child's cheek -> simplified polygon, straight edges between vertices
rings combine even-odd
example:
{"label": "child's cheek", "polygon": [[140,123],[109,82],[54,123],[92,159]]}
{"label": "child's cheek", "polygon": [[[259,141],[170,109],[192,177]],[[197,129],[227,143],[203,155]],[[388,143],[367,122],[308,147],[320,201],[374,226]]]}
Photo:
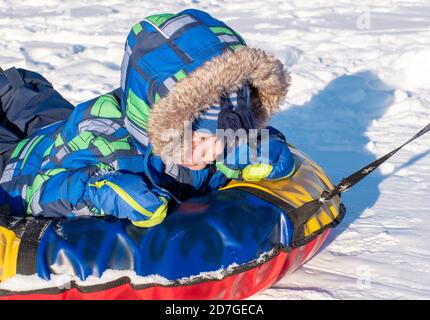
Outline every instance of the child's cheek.
{"label": "child's cheek", "polygon": [[204,156],[202,160],[206,163],[212,163],[215,161],[217,154],[217,145],[216,138],[214,137],[210,137],[212,138],[207,139],[204,144],[204,152],[205,152]]}
{"label": "child's cheek", "polygon": [[224,146],[225,146],[223,142],[224,141],[216,140],[215,144],[215,148],[216,152],[215,157],[216,158],[224,153]]}

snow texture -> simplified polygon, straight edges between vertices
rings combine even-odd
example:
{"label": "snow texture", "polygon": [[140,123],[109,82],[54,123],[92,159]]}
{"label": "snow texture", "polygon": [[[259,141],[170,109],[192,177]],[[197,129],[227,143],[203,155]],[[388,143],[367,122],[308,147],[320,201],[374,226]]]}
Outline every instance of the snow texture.
{"label": "snow texture", "polygon": [[[358,3],[352,0],[327,1],[275,0],[183,0],[139,1],[135,0],[77,1],[46,0],[30,1],[0,0],[0,63],[3,68],[17,66],[35,70],[46,76],[65,97],[76,103],[89,99],[118,87],[124,40],[132,25],[147,15],[163,12],[175,12],[191,6],[202,9],[224,20],[243,35],[250,45],[272,52],[288,66],[292,75],[292,86],[282,110],[271,123],[282,130],[290,142],[304,151],[323,167],[335,182],[401,144],[430,121],[430,3],[426,0],[395,1],[391,0],[363,0]],[[430,298],[430,203],[430,134],[410,144],[343,197],[348,213],[343,223],[333,231],[318,255],[294,274],[289,276],[254,298],[273,299],[364,299]]]}

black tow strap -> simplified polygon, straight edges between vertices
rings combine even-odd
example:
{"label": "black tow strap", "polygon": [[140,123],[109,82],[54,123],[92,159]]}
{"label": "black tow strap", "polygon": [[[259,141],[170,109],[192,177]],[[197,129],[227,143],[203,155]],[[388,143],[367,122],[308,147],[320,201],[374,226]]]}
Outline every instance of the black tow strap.
{"label": "black tow strap", "polygon": [[41,238],[44,232],[51,222],[51,220],[45,219],[31,218],[33,219],[26,219],[25,222],[26,223],[24,231],[21,238],[20,248],[19,248],[17,260],[17,268],[16,273],[26,275],[32,275],[36,273],[37,263],[37,258],[38,246]]}
{"label": "black tow strap", "polygon": [[317,213],[323,204],[330,200],[334,197],[342,193],[347,191],[371,173],[376,169],[383,163],[395,154],[401,149],[408,144],[423,135],[430,131],[430,123],[425,126],[425,127],[406,142],[399,147],[380,158],[367,165],[349,176],[345,178],[330,191],[325,191],[321,194],[320,198],[306,203],[300,207],[295,209],[296,215],[301,217],[304,224],[310,218]]}
{"label": "black tow strap", "polygon": [[27,218],[15,217],[10,214],[10,208],[9,204],[0,205],[0,225],[14,232],[16,236],[20,239],[20,243],[17,257],[16,274],[29,275],[35,274],[37,270],[37,257],[39,242],[46,229],[53,220],[51,219],[28,217]]}

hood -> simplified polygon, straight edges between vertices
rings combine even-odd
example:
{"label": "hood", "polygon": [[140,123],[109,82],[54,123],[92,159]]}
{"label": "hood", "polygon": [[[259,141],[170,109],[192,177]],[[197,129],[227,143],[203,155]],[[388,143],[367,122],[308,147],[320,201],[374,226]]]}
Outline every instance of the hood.
{"label": "hood", "polygon": [[121,104],[126,126],[132,136],[141,144],[146,146],[150,143],[154,152],[159,155],[165,152],[165,147],[169,142],[162,139],[161,131],[173,128],[181,137],[184,133],[184,123],[192,122],[208,109],[213,101],[218,99],[222,93],[237,90],[247,81],[254,88],[253,109],[257,126],[263,127],[272,114],[278,110],[289,85],[289,75],[281,62],[271,55],[260,49],[249,48],[239,34],[222,22],[199,10],[189,9],[176,14],[161,14],[149,16],[134,26],[128,36],[125,46],[125,52],[121,70]]}

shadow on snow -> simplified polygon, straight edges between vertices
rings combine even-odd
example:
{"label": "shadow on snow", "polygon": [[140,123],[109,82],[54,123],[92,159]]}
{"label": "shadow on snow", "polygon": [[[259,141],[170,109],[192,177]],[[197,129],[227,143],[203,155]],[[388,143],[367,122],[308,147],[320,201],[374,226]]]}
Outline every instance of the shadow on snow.
{"label": "shadow on snow", "polygon": [[[311,100],[302,105],[293,105],[281,112],[273,119],[271,124],[283,131],[289,142],[305,152],[324,169],[335,184],[348,175],[376,159],[375,155],[369,152],[366,147],[370,141],[366,135],[367,130],[373,121],[381,118],[387,108],[393,101],[394,90],[385,85],[375,74],[369,71],[364,71],[349,75],[343,75],[330,82],[324,89],[312,97]],[[374,205],[380,195],[379,186],[384,177],[379,171],[375,171],[351,190],[342,196],[343,201],[347,209],[347,213],[342,223],[330,233],[324,247],[329,244],[344,230],[366,210]]]}

